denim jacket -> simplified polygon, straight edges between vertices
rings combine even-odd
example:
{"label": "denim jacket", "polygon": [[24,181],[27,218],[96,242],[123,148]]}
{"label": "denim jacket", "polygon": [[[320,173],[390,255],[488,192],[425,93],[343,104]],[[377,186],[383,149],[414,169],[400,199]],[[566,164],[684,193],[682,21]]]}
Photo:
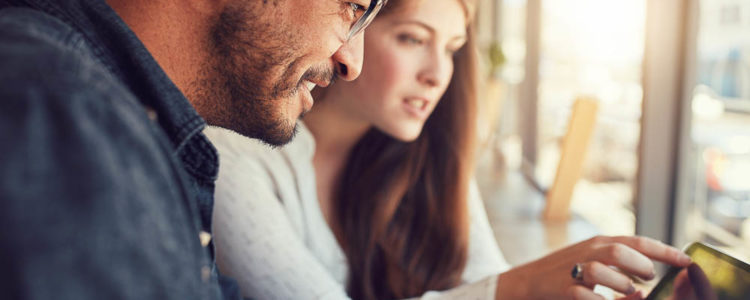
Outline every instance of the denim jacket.
{"label": "denim jacket", "polygon": [[160,67],[130,29],[103,0],[0,0],[0,299],[236,299],[240,293],[232,281],[217,275],[211,245],[206,238],[210,232],[214,182],[218,168],[217,152],[202,133],[205,122]]}

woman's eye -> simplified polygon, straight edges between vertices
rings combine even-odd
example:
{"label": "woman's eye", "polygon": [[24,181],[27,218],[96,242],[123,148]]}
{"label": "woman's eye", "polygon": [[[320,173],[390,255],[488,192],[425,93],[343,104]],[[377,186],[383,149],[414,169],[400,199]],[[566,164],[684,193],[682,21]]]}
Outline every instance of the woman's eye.
{"label": "woman's eye", "polygon": [[400,35],[398,38],[400,42],[411,45],[419,45],[423,44],[423,41],[422,40],[409,35]]}

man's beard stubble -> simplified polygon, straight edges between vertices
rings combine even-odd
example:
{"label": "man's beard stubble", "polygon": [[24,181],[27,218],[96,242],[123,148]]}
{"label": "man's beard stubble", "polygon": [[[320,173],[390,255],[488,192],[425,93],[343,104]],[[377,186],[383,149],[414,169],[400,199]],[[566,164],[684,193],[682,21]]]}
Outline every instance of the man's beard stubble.
{"label": "man's beard stubble", "polygon": [[[236,7],[232,5],[228,6],[215,23],[206,42],[209,55],[198,80],[191,87],[191,96],[196,98],[196,108],[209,124],[226,128],[237,132],[247,137],[259,139],[272,146],[280,146],[289,142],[297,132],[296,119],[288,119],[284,112],[290,101],[296,101],[300,81],[292,78],[297,62],[295,55],[299,50],[295,42],[301,37],[295,36],[294,31],[276,24],[265,23],[259,13],[260,8],[247,7],[254,4],[243,4]],[[279,77],[272,76],[279,73]]]}

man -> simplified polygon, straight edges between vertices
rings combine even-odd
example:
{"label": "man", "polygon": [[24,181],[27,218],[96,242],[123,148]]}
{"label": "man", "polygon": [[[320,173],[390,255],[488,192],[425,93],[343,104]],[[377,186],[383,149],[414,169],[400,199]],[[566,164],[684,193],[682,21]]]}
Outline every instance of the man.
{"label": "man", "polygon": [[220,277],[214,266],[210,237],[213,184],[218,168],[216,151],[201,132],[206,122],[228,128],[276,146],[292,139],[297,118],[313,105],[309,92],[315,85],[326,86],[336,76],[347,81],[359,76],[362,57],[362,40],[358,34],[384,4],[382,0],[134,0],[0,0],[0,227],[0,283],[0,296],[10,299],[210,299],[239,297],[231,280]]}

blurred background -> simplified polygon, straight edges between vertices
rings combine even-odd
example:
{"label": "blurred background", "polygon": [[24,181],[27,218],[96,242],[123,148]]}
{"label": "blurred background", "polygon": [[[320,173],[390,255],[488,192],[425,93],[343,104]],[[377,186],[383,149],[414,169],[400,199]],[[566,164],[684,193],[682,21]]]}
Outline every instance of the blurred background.
{"label": "blurred background", "polygon": [[[615,235],[634,234],[646,235],[680,247],[697,240],[709,242],[746,260],[750,257],[750,0],[481,0],[477,23],[486,78],[482,89],[483,101],[481,126],[482,146],[477,177],[499,242],[510,263],[523,263],[561,246],[597,234]],[[546,197],[557,176],[569,176],[560,170],[564,141],[571,121],[574,101],[582,96],[595,99],[598,109],[580,173],[570,198],[570,217],[563,221],[546,220],[542,213],[548,203]]]}

